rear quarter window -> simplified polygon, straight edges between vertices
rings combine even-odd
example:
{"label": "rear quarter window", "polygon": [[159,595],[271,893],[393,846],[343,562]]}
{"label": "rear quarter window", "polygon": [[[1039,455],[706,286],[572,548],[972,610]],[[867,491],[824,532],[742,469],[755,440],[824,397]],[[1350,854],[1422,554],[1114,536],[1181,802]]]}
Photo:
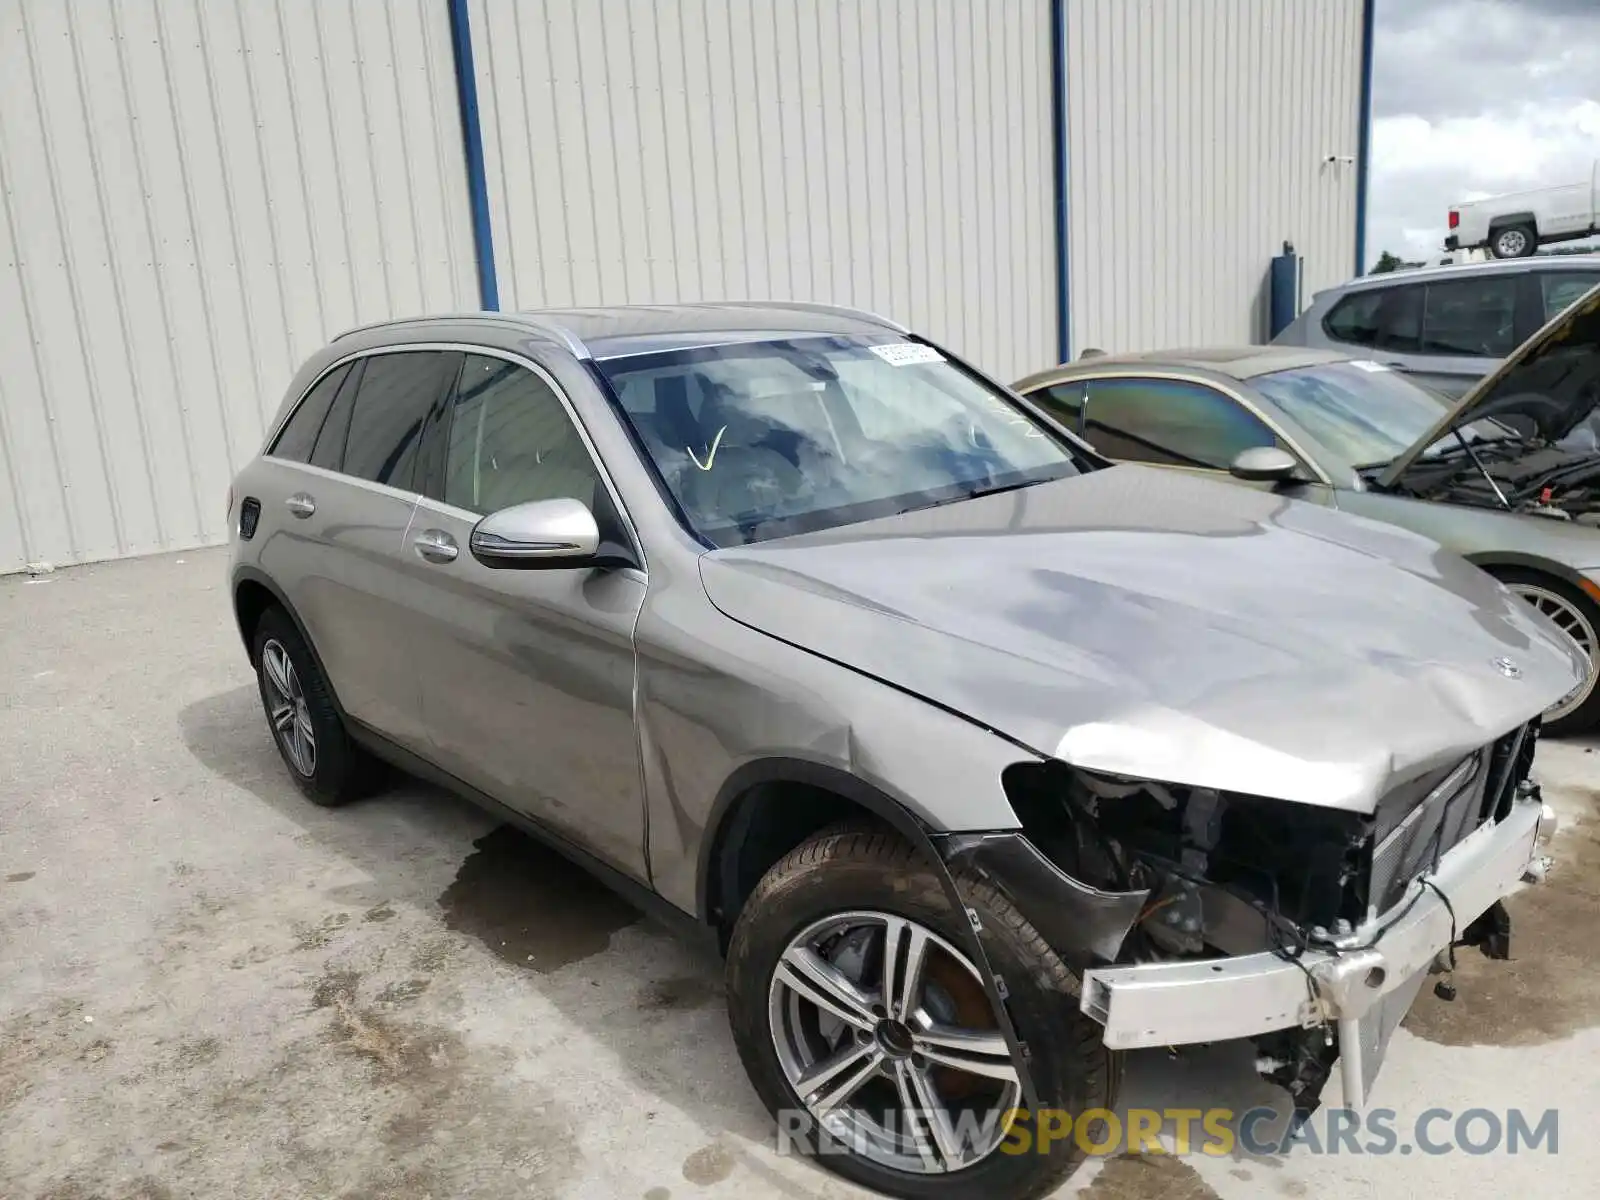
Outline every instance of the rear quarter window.
{"label": "rear quarter window", "polygon": [[296,462],[309,462],[320,432],[339,389],[350,369],[349,364],[344,364],[324,374],[305,395],[292,412],[268,451],[269,456]]}

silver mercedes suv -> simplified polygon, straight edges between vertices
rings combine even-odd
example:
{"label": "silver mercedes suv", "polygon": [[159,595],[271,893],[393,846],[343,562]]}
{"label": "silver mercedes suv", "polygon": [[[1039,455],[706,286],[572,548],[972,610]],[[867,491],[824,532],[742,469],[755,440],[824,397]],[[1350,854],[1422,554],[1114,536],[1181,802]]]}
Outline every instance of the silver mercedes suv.
{"label": "silver mercedes suv", "polygon": [[1504,894],[1538,869],[1554,821],[1529,777],[1539,713],[1574,687],[1583,667],[1565,639],[1487,576],[1418,536],[1277,496],[1144,466],[1112,466],[957,356],[883,318],[821,306],[772,303],[450,316],[369,326],[338,337],[296,375],[262,451],[233,484],[231,596],[272,734],[292,777],[315,803],[337,805],[373,787],[378,759],[434,779],[545,837],[634,900],[725,952],[730,1023],[749,1075],[785,1134],[845,1176],[894,1195],[1032,1197],[1060,1180],[1091,1138],[1027,1135],[1113,1103],[1123,1049],[1250,1037],[1298,1109],[1312,1108],[1339,1054],[1347,1103],[1363,1100],[1394,1028],[1440,953],[1456,938],[1505,953]]}

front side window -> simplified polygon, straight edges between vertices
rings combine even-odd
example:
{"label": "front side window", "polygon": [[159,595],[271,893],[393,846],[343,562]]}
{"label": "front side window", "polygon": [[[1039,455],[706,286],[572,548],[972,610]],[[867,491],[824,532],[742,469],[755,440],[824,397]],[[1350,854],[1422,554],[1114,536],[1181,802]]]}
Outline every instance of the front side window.
{"label": "front side window", "polygon": [[455,375],[461,355],[442,351],[410,351],[379,354],[366,358],[357,388],[343,455],[342,470],[349,475],[403,489],[412,487],[418,449],[429,412]]}
{"label": "front side window", "polygon": [[1083,400],[1085,393],[1085,384],[1081,382],[1069,382],[1049,385],[1027,393],[1028,398],[1069,429],[1081,434],[1083,430]]}
{"label": "front side window", "polygon": [[1235,400],[1203,384],[1163,379],[1120,378],[1090,381],[1084,406],[1083,435],[1100,452],[1116,460],[1171,466],[1226,470],[1242,450],[1278,444],[1271,429]]}
{"label": "front side window", "polygon": [[314,448],[340,386],[350,369],[349,364],[344,364],[324,374],[297,405],[277,437],[268,453],[273,457],[302,463],[311,461]]}
{"label": "front side window", "polygon": [[466,355],[453,401],[444,469],[443,500],[457,507],[484,514],[529,501],[563,498],[579,499],[594,509],[601,478],[587,448],[560,399],[544,380],[526,368],[492,356]]}
{"label": "front side window", "polygon": [[599,362],[637,439],[691,528],[712,545],[729,546],[831,527],[1074,475],[1079,469],[1065,446],[1001,392],[926,345],[884,337],[824,336],[634,355]]}
{"label": "front side window", "polygon": [[1518,277],[1503,274],[1434,282],[1427,285],[1422,328],[1422,353],[1477,357],[1503,357],[1520,342],[1514,329]]}

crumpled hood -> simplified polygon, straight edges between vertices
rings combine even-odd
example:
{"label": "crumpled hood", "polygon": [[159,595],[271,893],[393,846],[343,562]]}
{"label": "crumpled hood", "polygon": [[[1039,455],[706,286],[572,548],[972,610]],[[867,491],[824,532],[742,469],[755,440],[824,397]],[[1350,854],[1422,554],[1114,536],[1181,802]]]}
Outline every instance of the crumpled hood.
{"label": "crumpled hood", "polygon": [[1600,287],[1594,288],[1512,353],[1498,368],[1469,390],[1439,422],[1385,469],[1378,481],[1382,487],[1392,486],[1418,457],[1443,437],[1483,419],[1496,418],[1524,434],[1535,434],[1548,442],[1559,442],[1594,417],[1600,405]]}
{"label": "crumpled hood", "polygon": [[963,714],[1040,753],[1091,769],[1364,811],[1396,783],[1483,745],[1536,715],[1578,684],[1583,664],[1559,633],[1483,573],[1418,535],[1271,494],[1158,469],[1122,466],[1071,479],[819,533],[708,553],[700,564],[710,602],[729,617]]}

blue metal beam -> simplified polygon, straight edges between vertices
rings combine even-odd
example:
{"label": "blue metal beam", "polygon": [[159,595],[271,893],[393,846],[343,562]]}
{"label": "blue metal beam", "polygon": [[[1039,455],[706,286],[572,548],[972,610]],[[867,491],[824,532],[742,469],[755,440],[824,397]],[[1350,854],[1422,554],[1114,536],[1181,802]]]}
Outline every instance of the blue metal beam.
{"label": "blue metal beam", "polygon": [[1071,355],[1069,244],[1069,164],[1067,108],[1067,37],[1066,0],[1051,0],[1051,72],[1055,238],[1057,286],[1056,290],[1058,362],[1069,362]]}
{"label": "blue metal beam", "polygon": [[481,304],[485,310],[499,310],[499,299],[475,71],[467,0],[448,0],[459,110],[463,136],[467,180]]}
{"label": "blue metal beam", "polygon": [[1356,194],[1355,275],[1360,276],[1367,270],[1367,214],[1371,145],[1373,59],[1376,0],[1363,0],[1362,15],[1362,32]]}

